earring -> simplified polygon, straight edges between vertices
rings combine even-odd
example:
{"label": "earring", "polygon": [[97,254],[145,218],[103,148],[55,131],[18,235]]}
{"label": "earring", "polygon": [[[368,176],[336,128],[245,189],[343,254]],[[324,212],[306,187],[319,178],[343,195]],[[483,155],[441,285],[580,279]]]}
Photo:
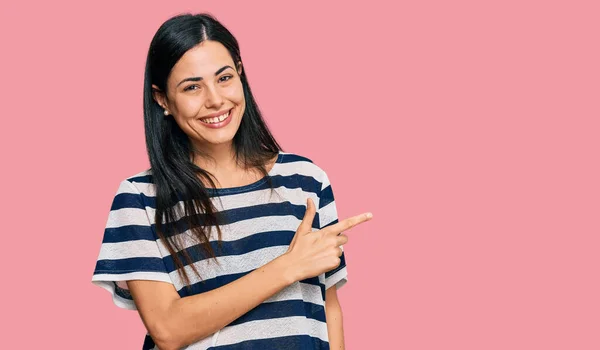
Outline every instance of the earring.
{"label": "earring", "polygon": [[165,108],[164,113],[165,116],[169,115],[168,109],[167,111]]}

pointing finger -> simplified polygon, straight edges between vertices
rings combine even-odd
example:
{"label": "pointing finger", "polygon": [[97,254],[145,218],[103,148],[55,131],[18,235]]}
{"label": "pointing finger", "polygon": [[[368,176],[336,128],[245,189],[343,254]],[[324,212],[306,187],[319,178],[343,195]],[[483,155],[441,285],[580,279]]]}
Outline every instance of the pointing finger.
{"label": "pointing finger", "polygon": [[338,235],[342,232],[350,229],[359,224],[369,220],[372,218],[372,213],[368,212],[345,219],[335,224],[330,226],[325,229],[329,233]]}

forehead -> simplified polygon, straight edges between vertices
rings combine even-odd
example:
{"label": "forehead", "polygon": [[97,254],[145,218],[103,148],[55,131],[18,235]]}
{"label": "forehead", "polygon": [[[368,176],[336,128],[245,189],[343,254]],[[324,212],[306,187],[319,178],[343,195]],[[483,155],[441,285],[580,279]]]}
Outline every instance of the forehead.
{"label": "forehead", "polygon": [[207,40],[187,51],[175,65],[171,72],[171,78],[176,81],[192,76],[197,76],[205,78],[212,77],[217,70],[226,65],[234,67],[232,58],[226,48],[220,43],[215,41]]}

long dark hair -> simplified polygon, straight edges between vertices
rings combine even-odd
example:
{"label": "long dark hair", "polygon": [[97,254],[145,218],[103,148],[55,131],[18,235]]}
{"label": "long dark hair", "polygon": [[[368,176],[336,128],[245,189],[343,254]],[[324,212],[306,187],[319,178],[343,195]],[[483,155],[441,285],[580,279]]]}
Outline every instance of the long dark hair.
{"label": "long dark hair", "polygon": [[[172,117],[163,115],[163,109],[153,98],[152,83],[167,95],[167,80],[173,67],[186,52],[206,40],[216,41],[224,45],[236,65],[242,62],[238,42],[230,32],[210,14],[191,14],[187,13],[174,16],[162,24],[151,41],[146,62],[144,82],[144,119],[146,142],[153,182],[156,187],[156,211],[155,218],[157,235],[165,243],[186,286],[190,287],[190,280],[184,269],[183,257],[197,275],[199,274],[188,251],[184,246],[179,234],[189,229],[195,241],[193,248],[202,246],[208,257],[216,259],[216,255],[209,241],[211,226],[215,226],[218,233],[218,242],[220,247],[222,235],[219,223],[223,224],[223,219],[212,203],[210,194],[199,177],[216,187],[211,174],[193,163],[192,153],[202,150],[195,150],[187,135],[182,131]],[[237,163],[245,167],[258,169],[267,179],[270,187],[273,188],[265,164],[282,150],[267,127],[253,96],[246,75],[246,69],[242,69],[240,76],[246,103],[245,110],[238,130],[233,139],[233,146]],[[179,202],[183,202],[183,212],[178,212]]]}

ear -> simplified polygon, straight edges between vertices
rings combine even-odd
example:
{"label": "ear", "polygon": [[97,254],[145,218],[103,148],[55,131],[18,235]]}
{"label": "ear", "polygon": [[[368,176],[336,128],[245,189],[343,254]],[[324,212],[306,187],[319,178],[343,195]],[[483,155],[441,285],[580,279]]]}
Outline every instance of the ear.
{"label": "ear", "polygon": [[152,94],[154,99],[163,109],[167,109],[168,111],[168,106],[166,98],[165,93],[160,90],[156,85],[152,84]]}
{"label": "ear", "polygon": [[242,73],[242,62],[240,61],[239,60],[236,66],[238,74],[239,75],[243,74]]}

